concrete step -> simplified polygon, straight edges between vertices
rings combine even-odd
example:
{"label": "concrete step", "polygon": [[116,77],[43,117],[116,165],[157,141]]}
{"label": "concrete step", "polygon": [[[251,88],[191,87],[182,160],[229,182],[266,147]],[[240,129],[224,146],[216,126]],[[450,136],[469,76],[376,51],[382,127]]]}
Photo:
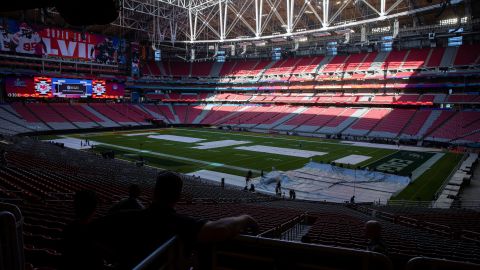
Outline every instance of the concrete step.
{"label": "concrete step", "polygon": [[440,65],[442,67],[449,67],[453,66],[454,61],[456,57],[458,47],[447,47],[443,55]]}
{"label": "concrete step", "polygon": [[265,129],[275,129],[274,127],[281,125],[281,124],[286,122],[292,118],[300,114],[308,108],[302,106],[293,112],[286,115],[280,119],[275,122],[271,124],[261,124],[256,127],[256,128]]}
{"label": "concrete step", "polygon": [[422,138],[430,128],[438,117],[440,116],[441,112],[440,110],[434,110],[429,116],[418,132],[416,137],[418,138]]}
{"label": "concrete step", "polygon": [[91,107],[85,104],[82,104],[81,106],[88,111],[96,116],[102,120],[102,122],[97,122],[104,127],[117,127],[121,125],[118,123],[108,118]]}
{"label": "concrete step", "polygon": [[317,133],[330,134],[336,134],[340,133],[347,128],[364,114],[368,111],[368,108],[361,108],[354,113],[349,117],[346,119],[336,127],[329,127],[325,126],[318,130],[317,129]]}
{"label": "concrete step", "polygon": [[219,74],[223,66],[223,63],[217,62],[216,61],[213,65],[209,75],[211,77],[219,77]]}
{"label": "concrete step", "polygon": [[197,124],[201,123],[201,122],[207,115],[210,112],[211,108],[215,106],[215,104],[209,104],[204,107],[203,107],[202,111],[192,122],[192,124]]}
{"label": "concrete step", "polygon": [[140,107],[145,111],[154,117],[154,119],[159,119],[164,121],[168,123],[170,122],[167,118],[162,115],[159,114],[155,112],[150,110],[142,105],[136,105]]}

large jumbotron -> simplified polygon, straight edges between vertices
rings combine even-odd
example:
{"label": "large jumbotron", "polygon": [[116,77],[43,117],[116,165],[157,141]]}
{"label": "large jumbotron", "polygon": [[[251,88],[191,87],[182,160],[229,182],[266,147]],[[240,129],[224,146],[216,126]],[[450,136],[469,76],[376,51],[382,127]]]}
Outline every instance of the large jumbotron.
{"label": "large jumbotron", "polygon": [[[480,171],[477,167],[480,139],[480,1],[468,0],[102,0],[92,1],[24,0],[0,5],[0,270],[111,269],[361,269],[480,269]],[[175,197],[176,184],[167,182],[183,178],[181,198]],[[173,202],[159,196],[173,196]]]}

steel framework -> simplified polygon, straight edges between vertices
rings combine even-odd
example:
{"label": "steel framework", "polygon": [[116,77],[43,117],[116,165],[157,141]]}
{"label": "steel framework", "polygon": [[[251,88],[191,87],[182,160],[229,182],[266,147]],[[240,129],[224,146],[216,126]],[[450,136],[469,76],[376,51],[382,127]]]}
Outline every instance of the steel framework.
{"label": "steel framework", "polygon": [[184,43],[190,44],[240,42],[270,39],[304,37],[315,33],[350,32],[360,33],[362,26],[370,29],[387,25],[392,25],[392,20],[401,20],[401,25],[411,27],[417,23],[419,15],[436,10],[440,12],[449,6],[462,4],[464,0],[451,0],[415,1],[413,5],[411,0],[123,0],[120,16],[113,24],[127,29],[138,31],[147,35],[154,45],[161,42]]}

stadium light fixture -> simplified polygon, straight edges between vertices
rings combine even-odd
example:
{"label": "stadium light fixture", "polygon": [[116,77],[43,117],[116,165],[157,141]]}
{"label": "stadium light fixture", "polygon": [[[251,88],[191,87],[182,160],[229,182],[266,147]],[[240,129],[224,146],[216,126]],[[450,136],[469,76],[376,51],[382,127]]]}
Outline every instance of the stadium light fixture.
{"label": "stadium light fixture", "polygon": [[306,42],[308,41],[308,37],[306,36],[297,36],[299,37],[295,37],[295,40],[299,42]]}
{"label": "stadium light fixture", "polygon": [[285,38],[279,37],[281,38],[274,38],[270,40],[273,42],[281,42],[285,41]]}
{"label": "stadium light fixture", "polygon": [[256,45],[255,46],[261,47],[262,46],[266,46],[266,41],[254,41],[252,42]]}
{"label": "stadium light fixture", "polygon": [[389,32],[391,29],[391,27],[389,26],[383,26],[385,27],[380,27],[372,28],[371,32],[374,34]]}
{"label": "stadium light fixture", "polygon": [[350,33],[354,33],[356,32],[352,29],[344,29],[340,30],[336,30],[335,33],[339,35]]}
{"label": "stadium light fixture", "polygon": [[318,33],[313,33],[312,36],[319,37],[323,37],[332,35],[328,32],[316,32]]}

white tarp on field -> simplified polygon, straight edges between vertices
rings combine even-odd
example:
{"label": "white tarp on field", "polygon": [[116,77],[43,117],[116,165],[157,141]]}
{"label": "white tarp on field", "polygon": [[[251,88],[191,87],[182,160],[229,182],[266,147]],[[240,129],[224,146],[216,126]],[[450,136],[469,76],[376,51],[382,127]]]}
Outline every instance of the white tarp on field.
{"label": "white tarp on field", "polygon": [[356,202],[368,202],[379,201],[384,203],[395,193],[406,187],[411,180],[407,177],[400,176],[372,171],[347,169],[320,163],[311,162],[302,168],[288,172],[274,171],[269,173],[263,178],[256,181],[255,185],[258,190],[267,190],[271,192],[275,191],[277,181],[281,181],[282,190],[288,196],[288,191],[293,188],[296,192],[296,198],[303,199],[321,201],[340,202],[349,201],[354,194]]}
{"label": "white tarp on field", "polygon": [[192,148],[199,149],[211,149],[225,147],[244,144],[250,143],[250,141],[246,141],[230,140],[219,140],[221,141],[217,141],[205,142],[199,143],[199,146],[192,147]]}
{"label": "white tarp on field", "polygon": [[149,135],[148,138],[150,138],[164,140],[179,142],[190,143],[196,143],[202,141],[206,140],[205,139],[190,137],[181,136],[169,135]]}
{"label": "white tarp on field", "polygon": [[260,145],[254,145],[252,146],[246,146],[236,147],[235,149],[250,151],[266,153],[274,154],[291,156],[298,157],[309,158],[315,156],[319,156],[327,154],[326,152],[321,152],[304,150],[288,148],[275,147]]}
{"label": "white tarp on field", "polygon": [[370,156],[358,155],[350,155],[342,158],[338,159],[333,162],[337,163],[341,163],[344,164],[355,165],[360,163],[371,158]]}

